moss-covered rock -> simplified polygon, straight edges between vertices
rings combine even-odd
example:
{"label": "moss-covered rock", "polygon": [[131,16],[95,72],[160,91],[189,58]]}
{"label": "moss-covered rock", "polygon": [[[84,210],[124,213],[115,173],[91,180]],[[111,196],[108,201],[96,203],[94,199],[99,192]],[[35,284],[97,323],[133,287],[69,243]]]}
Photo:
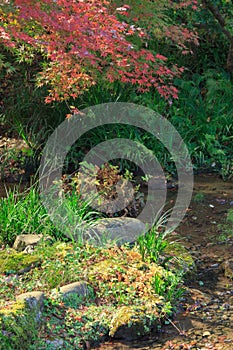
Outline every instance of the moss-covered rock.
{"label": "moss-covered rock", "polygon": [[174,257],[174,259],[168,260],[170,265],[176,270],[182,270],[185,275],[188,276],[194,272],[196,271],[196,266],[192,256],[186,248],[182,245],[177,242],[174,243],[170,244],[168,244],[164,250],[165,255],[169,256],[170,258]]}
{"label": "moss-covered rock", "polygon": [[1,251],[0,252],[0,273],[23,273],[28,271],[32,268],[39,265],[41,261],[40,257],[36,255],[31,255],[21,252],[17,252],[13,249],[9,249]]}
{"label": "moss-covered rock", "polygon": [[151,307],[151,304],[147,305],[146,304],[143,306],[123,306],[117,310],[111,322],[109,335],[117,339],[124,339],[131,340],[136,339],[149,333],[152,327],[156,326],[159,322],[158,312],[155,304],[154,307]]}

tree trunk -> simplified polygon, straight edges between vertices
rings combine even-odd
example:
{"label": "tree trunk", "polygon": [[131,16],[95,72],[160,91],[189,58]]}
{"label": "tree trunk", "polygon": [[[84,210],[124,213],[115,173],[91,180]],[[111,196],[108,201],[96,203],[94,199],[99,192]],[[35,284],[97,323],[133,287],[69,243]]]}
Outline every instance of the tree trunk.
{"label": "tree trunk", "polygon": [[229,49],[227,59],[227,63],[226,67],[229,72],[233,72],[233,38],[232,38]]}

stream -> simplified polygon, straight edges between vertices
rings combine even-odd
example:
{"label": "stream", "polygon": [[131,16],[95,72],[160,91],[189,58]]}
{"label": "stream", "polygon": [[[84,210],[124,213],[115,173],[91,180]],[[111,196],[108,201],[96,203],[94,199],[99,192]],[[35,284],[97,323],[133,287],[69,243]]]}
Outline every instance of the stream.
{"label": "stream", "polygon": [[[207,349],[226,350],[233,349],[233,280],[224,276],[221,264],[228,259],[232,259],[233,251],[233,234],[230,239],[226,239],[223,234],[223,230],[219,225],[226,222],[227,209],[233,209],[233,182],[224,182],[217,176],[209,174],[195,176],[194,196],[201,193],[203,198],[198,201],[192,200],[187,214],[182,223],[176,230],[180,236],[180,241],[188,248],[195,260],[197,267],[197,274],[195,280],[187,282],[187,289],[183,299],[179,305],[171,323],[163,326],[160,331],[136,341],[123,343],[116,341],[104,343],[97,348],[100,350],[109,350],[164,349],[198,349],[203,350]],[[170,198],[175,197],[175,193],[170,192]]]}

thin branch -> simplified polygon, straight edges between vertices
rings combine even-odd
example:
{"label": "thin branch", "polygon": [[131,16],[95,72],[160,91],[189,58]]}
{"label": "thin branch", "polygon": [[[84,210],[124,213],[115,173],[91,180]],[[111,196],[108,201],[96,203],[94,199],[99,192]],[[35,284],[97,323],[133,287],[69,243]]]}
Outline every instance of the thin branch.
{"label": "thin branch", "polygon": [[233,37],[229,31],[225,28],[226,26],[226,25],[225,21],[223,17],[219,11],[219,9],[213,5],[210,1],[206,0],[202,0],[203,5],[211,12],[214,17],[218,22],[220,26],[222,31],[229,40],[231,42],[233,42]]}

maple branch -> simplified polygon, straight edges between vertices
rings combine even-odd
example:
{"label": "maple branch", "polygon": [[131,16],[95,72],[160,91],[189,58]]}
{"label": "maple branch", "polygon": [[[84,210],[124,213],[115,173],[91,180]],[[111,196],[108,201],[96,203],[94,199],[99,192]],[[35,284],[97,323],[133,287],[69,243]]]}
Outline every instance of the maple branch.
{"label": "maple branch", "polygon": [[222,31],[232,44],[233,42],[233,37],[229,31],[225,28],[226,26],[226,25],[225,21],[223,17],[219,11],[219,9],[213,5],[210,1],[206,0],[202,0],[203,5],[210,11],[219,24],[221,28]]}

